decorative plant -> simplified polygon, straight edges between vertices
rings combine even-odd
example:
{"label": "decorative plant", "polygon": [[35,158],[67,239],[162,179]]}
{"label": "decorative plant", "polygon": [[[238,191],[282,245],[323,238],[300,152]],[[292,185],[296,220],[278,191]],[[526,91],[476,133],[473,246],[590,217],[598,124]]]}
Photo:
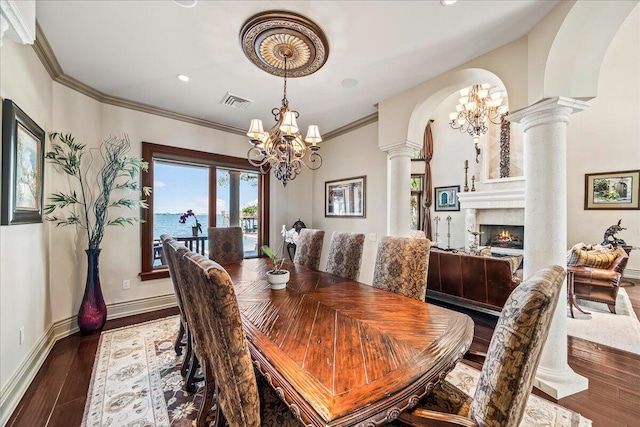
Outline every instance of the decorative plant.
{"label": "decorative plant", "polygon": [[196,225],[195,226],[201,234],[202,230],[201,224],[198,220],[194,212],[190,209],[185,212],[187,213],[182,214],[179,219],[180,224],[185,224],[187,219],[192,216],[194,217]]}
{"label": "decorative plant", "polygon": [[[294,238],[291,232],[297,236],[298,233],[293,228],[287,232],[285,225],[283,224],[281,234],[283,239],[278,248],[276,252],[281,253],[279,258],[274,251],[267,245],[263,245],[261,249],[264,254],[270,258],[274,265],[274,268],[270,271],[276,274],[281,274],[283,264],[285,260],[284,253],[284,243],[294,243]],[[297,242],[297,238],[295,241]]]}
{"label": "decorative plant", "polygon": [[[118,216],[112,219],[109,218],[110,209],[117,208],[137,209],[149,207],[144,200],[133,199],[124,195],[119,198],[115,197],[115,193],[137,193],[141,191],[136,178],[140,170],[148,170],[148,163],[139,158],[129,157],[130,143],[126,134],[123,138],[111,137],[105,140],[98,149],[85,150],[85,144],[76,143],[72,134],[50,133],[49,138],[52,150],[47,152],[45,157],[65,173],[77,181],[68,192],[54,192],[49,198],[51,204],[46,205],[44,211],[47,220],[55,222],[57,226],[74,225],[86,231],[88,240],[88,250],[99,249],[106,226],[121,226],[132,225],[141,222],[140,216]],[[90,185],[94,181],[90,179],[89,172],[97,169],[98,165],[94,165],[94,152],[98,152],[102,158],[102,166],[98,169],[94,179],[97,187]],[[68,215],[61,213],[57,216],[51,215],[57,210],[62,211],[69,209]],[[146,186],[142,191],[146,196],[150,195],[152,189]]]}

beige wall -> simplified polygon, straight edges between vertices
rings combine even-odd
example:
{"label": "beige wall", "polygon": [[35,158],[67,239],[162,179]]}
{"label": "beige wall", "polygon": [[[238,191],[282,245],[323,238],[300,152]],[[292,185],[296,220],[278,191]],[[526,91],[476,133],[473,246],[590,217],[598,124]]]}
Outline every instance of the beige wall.
{"label": "beige wall", "polygon": [[[377,123],[373,123],[354,131],[322,143],[323,167],[313,173],[313,227],[325,230],[325,237],[320,268],[324,271],[332,233],[336,231],[342,231],[365,234],[365,244],[360,278],[361,282],[371,284],[373,276],[373,269],[379,237],[386,234],[387,212],[386,200],[387,154],[377,149],[378,134]],[[325,207],[325,181],[354,177],[366,175],[366,218],[328,218],[324,217]],[[375,234],[376,241],[370,241],[370,233]]]}
{"label": "beige wall", "polygon": [[[50,307],[48,301],[50,294],[48,283],[47,245],[49,224],[26,224],[0,227],[0,391],[4,388],[15,370],[42,337],[52,320]],[[0,95],[5,99],[11,99],[45,131],[50,129],[52,121],[52,85],[51,80],[30,46],[21,45],[5,38],[0,49]],[[25,330],[25,341],[19,345],[19,330],[23,326]],[[45,194],[48,189],[48,176],[45,176]]]}

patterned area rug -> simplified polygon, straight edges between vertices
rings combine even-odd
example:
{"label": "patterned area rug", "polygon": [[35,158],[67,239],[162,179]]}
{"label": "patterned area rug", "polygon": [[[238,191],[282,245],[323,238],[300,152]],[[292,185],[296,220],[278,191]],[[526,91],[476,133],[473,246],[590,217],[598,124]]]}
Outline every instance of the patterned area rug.
{"label": "patterned area rug", "polygon": [[[83,419],[82,427],[189,427],[194,425],[202,397],[200,392],[190,395],[183,391],[183,379],[180,373],[182,356],[176,356],[172,345],[178,329],[179,316],[172,316],[167,318],[102,333],[95,361]],[[591,427],[591,421],[567,409],[532,395],[528,400],[526,413],[520,427]],[[458,364],[446,379],[472,396],[480,372],[463,364]]]}
{"label": "patterned area rug", "polygon": [[583,300],[578,300],[578,305],[591,314],[585,315],[574,308],[575,318],[571,318],[568,309],[567,328],[567,333],[572,336],[625,351],[640,354],[640,323],[633,309],[632,304],[624,288],[620,288],[616,300],[616,314],[610,313],[606,304]]}

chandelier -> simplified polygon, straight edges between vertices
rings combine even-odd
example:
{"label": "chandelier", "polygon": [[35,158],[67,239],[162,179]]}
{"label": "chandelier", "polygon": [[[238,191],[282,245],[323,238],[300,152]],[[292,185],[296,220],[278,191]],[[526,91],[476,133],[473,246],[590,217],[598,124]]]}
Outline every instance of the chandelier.
{"label": "chandelier", "polygon": [[320,69],[326,61],[328,54],[328,46],[322,30],[314,23],[306,18],[290,12],[268,11],[254,16],[245,23],[240,34],[241,43],[246,56],[257,66],[267,72],[284,78],[284,87],[281,107],[271,109],[276,124],[265,132],[261,119],[252,119],[247,135],[252,146],[248,152],[247,157],[250,164],[259,168],[261,173],[267,173],[272,170],[276,178],[282,182],[284,187],[301,173],[303,166],[311,170],[316,170],[322,166],[322,158],[318,152],[322,138],[317,125],[310,125],[304,141],[297,125],[298,112],[290,109],[287,97],[287,77],[299,77],[308,75]]}
{"label": "chandelier", "polygon": [[508,108],[505,92],[492,88],[490,84],[481,84],[466,88],[460,91],[461,97],[455,111],[449,114],[450,126],[454,129],[458,129],[462,132],[467,132],[472,136],[476,152],[476,163],[479,163],[478,157],[480,153],[480,149],[478,145],[480,135],[486,133],[488,129],[487,122],[491,122],[495,124],[500,124],[501,117],[507,114]]}

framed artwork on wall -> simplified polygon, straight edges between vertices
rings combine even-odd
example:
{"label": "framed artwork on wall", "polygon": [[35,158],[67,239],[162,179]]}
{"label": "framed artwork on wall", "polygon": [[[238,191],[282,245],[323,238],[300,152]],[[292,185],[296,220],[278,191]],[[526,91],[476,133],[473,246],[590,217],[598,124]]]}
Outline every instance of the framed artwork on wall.
{"label": "framed artwork on wall", "polygon": [[435,211],[460,211],[460,206],[457,194],[460,190],[460,185],[455,186],[437,187],[434,188]]}
{"label": "framed artwork on wall", "polygon": [[366,176],[360,176],[358,177],[348,178],[330,181],[325,182],[325,217],[359,217],[364,218],[366,215]]}
{"label": "framed artwork on wall", "polygon": [[11,225],[33,223],[41,223],[43,219],[43,177],[45,132],[11,100],[5,99],[3,103],[2,134],[2,206],[0,225]]}
{"label": "framed artwork on wall", "polygon": [[640,209],[639,187],[640,183],[640,170],[585,174],[585,195],[584,210],[601,210],[606,209],[621,210],[625,210],[629,209],[634,210]]}

